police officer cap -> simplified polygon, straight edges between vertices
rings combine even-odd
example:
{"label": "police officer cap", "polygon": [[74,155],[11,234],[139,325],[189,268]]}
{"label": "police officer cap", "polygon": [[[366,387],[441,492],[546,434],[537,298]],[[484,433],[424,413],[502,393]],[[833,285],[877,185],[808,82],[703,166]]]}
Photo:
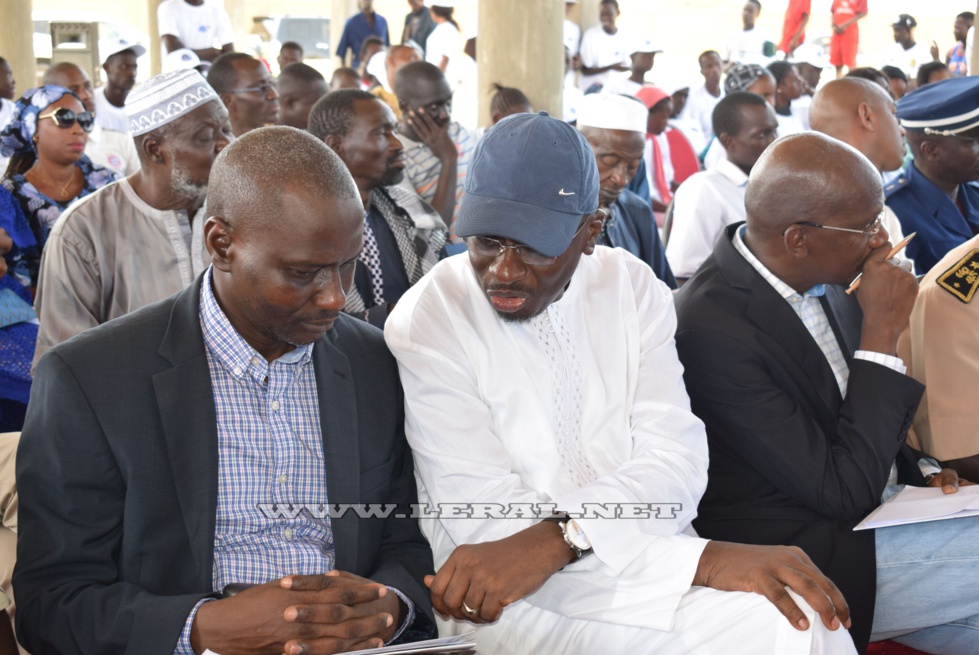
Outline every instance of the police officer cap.
{"label": "police officer cap", "polygon": [[921,87],[901,98],[897,103],[897,115],[902,126],[907,130],[947,136],[961,133],[979,126],[979,77],[956,77]]}

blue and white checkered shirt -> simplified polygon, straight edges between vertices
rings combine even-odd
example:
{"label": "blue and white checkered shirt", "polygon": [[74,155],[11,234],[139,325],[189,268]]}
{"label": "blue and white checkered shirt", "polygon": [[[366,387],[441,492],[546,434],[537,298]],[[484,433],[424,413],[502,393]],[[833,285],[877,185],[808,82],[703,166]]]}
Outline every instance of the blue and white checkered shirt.
{"label": "blue and white checkered shirt", "polygon": [[[321,574],[335,569],[335,554],[330,517],[324,512],[312,512],[307,508],[326,507],[328,499],[322,433],[314,364],[312,360],[313,344],[300,347],[269,363],[236,332],[214,297],[210,269],[204,275],[200,297],[200,317],[216,409],[219,463],[212,588],[219,592],[232,583],[261,584],[284,576]],[[193,653],[189,645],[190,629],[197,610],[196,606],[188,619],[175,652],[181,655]],[[398,590],[392,589],[410,608],[395,638],[412,622],[414,613],[412,604]]]}

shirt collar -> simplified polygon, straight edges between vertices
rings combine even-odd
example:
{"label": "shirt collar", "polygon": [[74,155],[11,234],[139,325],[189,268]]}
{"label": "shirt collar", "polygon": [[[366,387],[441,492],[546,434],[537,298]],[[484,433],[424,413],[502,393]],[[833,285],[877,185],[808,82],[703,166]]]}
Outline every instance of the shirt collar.
{"label": "shirt collar", "polygon": [[[232,376],[241,379],[248,375],[260,380],[266,376],[270,363],[242,338],[232,325],[214,296],[212,284],[212,268],[209,267],[203,277],[200,296],[200,318],[205,345],[213,356]],[[301,368],[310,362],[314,343],[305,346],[298,347],[275,360],[283,364],[298,364]]]}
{"label": "shirt collar", "polygon": [[744,242],[743,234],[747,227],[743,225],[736,230],[734,240],[734,246],[750,265],[788,302],[795,303],[808,298],[817,298],[825,294],[825,285],[818,284],[801,295],[771,272],[748,248]]}
{"label": "shirt collar", "polygon": [[746,187],[749,179],[748,175],[740,168],[725,157],[714,164],[714,169],[720,174],[727,178],[735,185],[742,188]]}

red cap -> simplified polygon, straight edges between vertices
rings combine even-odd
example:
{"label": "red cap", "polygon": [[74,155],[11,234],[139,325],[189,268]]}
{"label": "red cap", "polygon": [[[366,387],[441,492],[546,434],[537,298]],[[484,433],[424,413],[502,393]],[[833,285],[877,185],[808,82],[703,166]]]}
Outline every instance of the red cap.
{"label": "red cap", "polygon": [[650,85],[646,85],[636,92],[635,97],[642,101],[649,111],[657,104],[664,99],[670,97],[664,90],[656,86]]}

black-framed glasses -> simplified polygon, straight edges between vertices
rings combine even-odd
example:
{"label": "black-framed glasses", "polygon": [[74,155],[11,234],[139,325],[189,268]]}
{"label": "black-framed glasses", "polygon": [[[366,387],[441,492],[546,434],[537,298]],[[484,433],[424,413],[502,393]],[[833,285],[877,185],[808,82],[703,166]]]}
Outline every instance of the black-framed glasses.
{"label": "black-framed glasses", "polygon": [[275,82],[269,81],[256,86],[242,89],[233,89],[225,92],[228,93],[258,93],[264,96],[268,95],[270,91],[276,89]]}
{"label": "black-framed glasses", "polygon": [[65,129],[69,129],[77,122],[81,129],[87,133],[93,129],[95,117],[93,113],[89,111],[85,111],[77,114],[72,110],[64,107],[61,107],[47,114],[38,114],[38,119],[42,119],[51,118],[59,128]]}
{"label": "black-framed glasses", "polygon": [[816,228],[861,234],[870,237],[875,236],[881,229],[884,213],[882,210],[872,222],[865,227],[861,229],[844,228],[819,224],[807,221],[799,221],[794,224]]}
{"label": "black-framed glasses", "polygon": [[[491,237],[479,236],[473,236],[466,239],[468,249],[478,256],[496,258],[503,254],[506,250],[511,249],[523,263],[530,266],[543,267],[549,266],[555,263],[561,255],[551,257],[543,254],[525,245],[509,245]],[[571,238],[572,242],[590,220],[587,216],[579,226]],[[603,208],[598,208],[607,216],[608,212]]]}

